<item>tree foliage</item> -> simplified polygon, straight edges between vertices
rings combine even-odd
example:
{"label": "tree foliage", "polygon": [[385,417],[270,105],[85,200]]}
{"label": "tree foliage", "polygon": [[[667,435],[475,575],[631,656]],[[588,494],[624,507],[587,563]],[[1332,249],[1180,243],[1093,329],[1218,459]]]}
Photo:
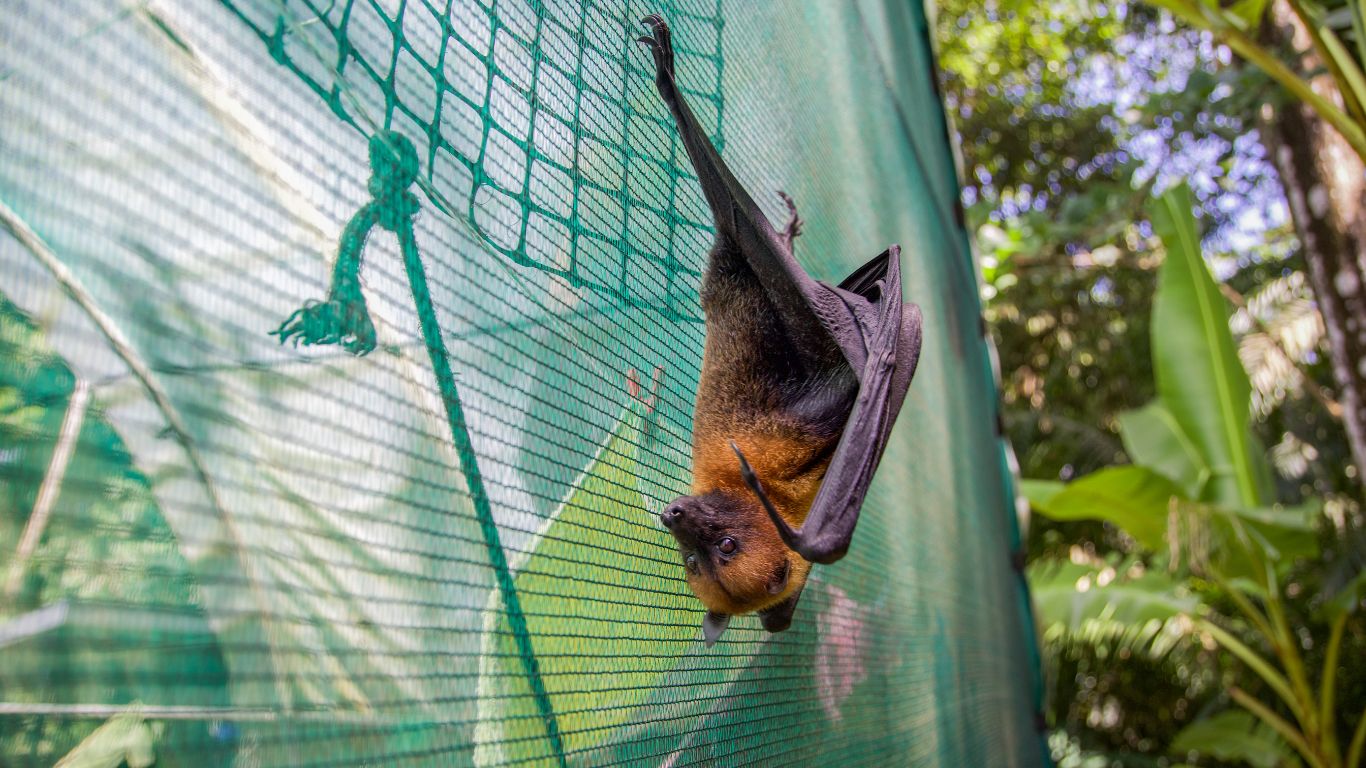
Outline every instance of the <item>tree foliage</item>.
{"label": "tree foliage", "polygon": [[[1236,751],[1174,750],[1236,732],[1255,744],[1279,736],[1245,719],[1228,692],[1234,688],[1275,708],[1285,705],[1246,662],[1186,624],[1179,633],[1168,620],[1121,621],[1115,613],[1176,595],[1227,619],[1228,636],[1261,653],[1273,653],[1239,609],[1243,596],[1198,570],[1181,578],[1178,593],[1147,603],[1158,574],[1197,555],[1246,587],[1259,576],[1194,545],[1238,541],[1239,530],[1261,543],[1279,542],[1275,590],[1266,584],[1254,601],[1277,595],[1287,625],[1306,638],[1300,664],[1321,671],[1331,630],[1317,594],[1340,589],[1361,569],[1353,532],[1359,482],[1343,469],[1351,455],[1338,419],[1324,336],[1276,174],[1259,131],[1262,115],[1289,99],[1260,68],[1245,66],[1215,35],[1142,3],[1071,0],[942,0],[938,24],[947,100],[962,144],[965,207],[983,265],[986,314],[1001,360],[1006,425],[1025,476],[1030,495],[1048,499],[1052,517],[1035,517],[1029,535],[1030,576],[1043,611],[1083,603],[1101,612],[1078,625],[1058,624],[1045,636],[1055,759],[1077,765],[1087,755],[1107,755],[1128,765],[1247,760]],[[1209,266],[1216,279],[1182,295],[1158,284],[1175,221],[1149,207],[1149,200],[1184,180],[1191,192],[1182,206],[1200,215],[1187,233],[1185,265]],[[1218,307],[1218,316],[1205,314],[1205,332],[1221,329],[1227,342],[1200,352],[1162,319],[1174,301],[1190,309]],[[1363,676],[1344,667],[1337,679],[1339,699],[1360,710]],[[1358,622],[1349,625],[1342,647],[1366,652]],[[1104,589],[1085,599],[1077,586],[1104,578]],[[1326,498],[1331,515],[1319,518],[1312,502]],[[1237,430],[1227,431],[1229,410],[1244,416]],[[1084,477],[1059,496],[1059,482]]]}
{"label": "tree foliage", "polygon": [[[133,706],[139,701],[174,701],[176,685],[210,703],[225,683],[224,663],[197,601],[198,587],[152,495],[148,480],[135,466],[116,430],[95,410],[84,417],[71,459],[58,479],[61,507],[44,525],[28,558],[5,557],[0,587],[11,594],[0,594],[0,622],[13,627],[47,624],[41,617],[61,617],[39,635],[11,637],[4,651],[10,669],[41,670],[44,678],[36,681],[27,675],[0,675],[0,699],[16,705],[49,703],[43,692],[58,685],[63,692],[90,693],[90,700]],[[32,522],[35,497],[48,473],[76,380],[67,364],[48,349],[38,328],[7,302],[0,303],[0,543],[12,548]],[[122,714],[108,720],[35,715],[0,718],[0,755],[63,765],[150,765],[155,741],[205,737],[206,723],[179,720],[149,728],[138,715]],[[204,625],[203,633],[166,632],[162,637],[163,647],[146,647],[147,626],[136,626],[135,616],[153,619],[181,616]],[[95,665],[102,665],[96,682],[72,684],[68,679]],[[197,765],[217,765],[226,757],[199,753],[190,758]],[[52,648],[64,649],[66,668],[51,669]],[[175,755],[163,755],[156,765],[178,765]],[[110,652],[118,655],[117,674],[106,660]],[[112,622],[104,608],[113,608],[122,619]],[[230,755],[231,741],[216,739]]]}

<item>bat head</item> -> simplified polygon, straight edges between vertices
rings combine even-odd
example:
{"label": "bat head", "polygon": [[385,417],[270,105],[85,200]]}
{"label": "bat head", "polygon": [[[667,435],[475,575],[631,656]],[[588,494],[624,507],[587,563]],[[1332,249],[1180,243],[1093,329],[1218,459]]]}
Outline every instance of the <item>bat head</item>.
{"label": "bat head", "polygon": [[704,494],[678,498],[660,514],[660,520],[677,540],[689,587],[709,610],[704,626],[709,646],[719,636],[730,615],[759,611],[765,627],[771,632],[786,630],[811,566],[784,543],[769,517],[752,495],[744,491],[715,490]]}

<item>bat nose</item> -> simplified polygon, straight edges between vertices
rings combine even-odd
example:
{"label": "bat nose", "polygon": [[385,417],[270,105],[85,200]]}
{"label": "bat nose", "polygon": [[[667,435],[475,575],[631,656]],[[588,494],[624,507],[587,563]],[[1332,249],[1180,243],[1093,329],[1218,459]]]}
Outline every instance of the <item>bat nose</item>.
{"label": "bat nose", "polygon": [[683,516],[683,508],[681,504],[677,503],[673,503],[660,513],[659,518],[662,524],[667,528],[672,529]]}

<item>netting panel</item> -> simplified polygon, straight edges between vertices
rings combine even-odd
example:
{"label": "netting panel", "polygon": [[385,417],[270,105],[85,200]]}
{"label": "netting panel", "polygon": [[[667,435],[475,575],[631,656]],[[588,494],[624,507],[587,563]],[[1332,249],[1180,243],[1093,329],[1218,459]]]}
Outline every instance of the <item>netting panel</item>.
{"label": "netting panel", "polygon": [[[415,140],[423,160],[424,192],[444,212],[466,216],[490,246],[516,263],[561,275],[571,283],[623,300],[696,317],[695,302],[674,287],[680,271],[696,279],[697,271],[683,266],[674,251],[676,239],[694,247],[710,239],[709,223],[680,217],[667,203],[675,199],[680,178],[672,172],[678,149],[667,116],[636,108],[627,90],[628,79],[642,75],[632,37],[613,35],[636,20],[595,3],[548,2],[539,14],[517,3],[481,5],[473,0],[432,5],[425,0],[382,5],[375,0],[303,1],[265,6],[223,1],[256,32],[276,60],[300,79],[345,122],[365,133],[396,127]],[[719,138],[721,106],[720,7],[703,14],[676,7],[671,15],[682,36],[707,49],[680,47],[678,54],[690,71],[707,73],[700,88],[688,91],[704,122]],[[654,239],[632,238],[626,222],[633,216],[649,220]],[[630,276],[643,270],[657,279],[654,286]],[[639,184],[624,184],[625,175],[636,176]]]}
{"label": "netting panel", "polygon": [[[0,602],[0,763],[47,766],[72,753],[118,765],[443,765],[1036,764],[1031,664],[1010,550],[1015,545],[969,262],[953,213],[954,183],[918,7],[878,3],[618,2],[224,0],[220,3],[21,3],[0,17]],[[710,218],[649,71],[635,19],[656,10],[673,22],[682,87],[730,163],[777,219],[777,187],[793,193],[808,224],[797,254],[817,277],[834,281],[894,240],[903,243],[908,292],[926,311],[925,355],[848,559],[815,572],[790,631],[769,637],[753,618],[738,618],[714,649],[699,643],[700,604],[686,591],[676,549],[653,515],[687,487],[691,412],[703,334],[696,292],[710,239]]]}

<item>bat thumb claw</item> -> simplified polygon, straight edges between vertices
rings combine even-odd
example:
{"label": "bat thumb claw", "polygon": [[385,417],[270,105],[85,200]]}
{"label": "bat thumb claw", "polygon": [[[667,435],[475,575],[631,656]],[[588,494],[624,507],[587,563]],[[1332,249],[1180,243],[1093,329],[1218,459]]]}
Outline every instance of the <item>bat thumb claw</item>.
{"label": "bat thumb claw", "polygon": [[742,477],[749,486],[754,487],[757,483],[757,477],[748,462],[741,450],[733,440],[728,442],[739,461]]}

